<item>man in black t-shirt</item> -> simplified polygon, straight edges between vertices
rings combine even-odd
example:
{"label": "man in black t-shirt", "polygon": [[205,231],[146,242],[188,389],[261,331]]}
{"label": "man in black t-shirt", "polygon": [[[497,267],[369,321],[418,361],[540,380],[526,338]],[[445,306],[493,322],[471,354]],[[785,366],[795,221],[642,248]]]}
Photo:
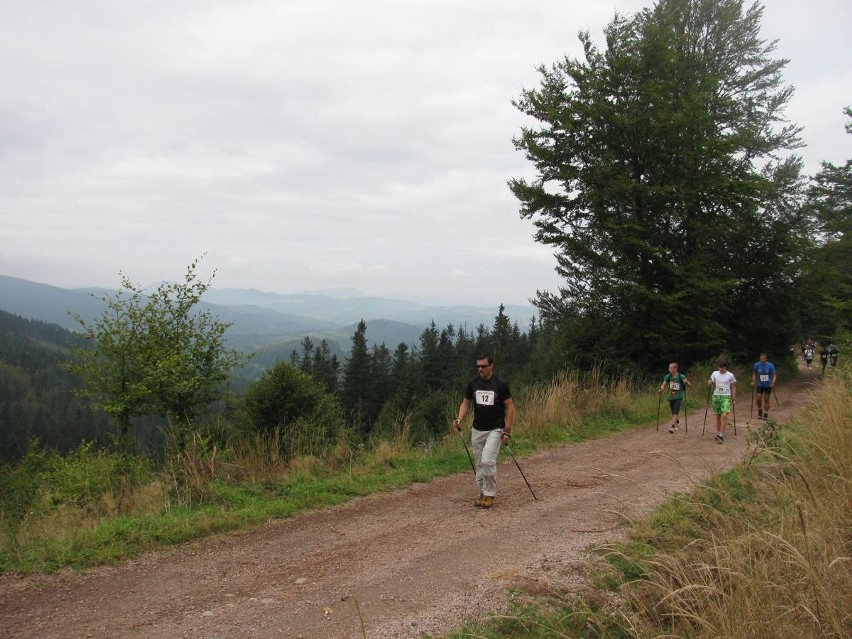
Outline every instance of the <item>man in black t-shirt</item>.
{"label": "man in black t-shirt", "polygon": [[474,414],[471,435],[471,442],[474,453],[476,472],[476,481],[479,491],[479,496],[473,504],[478,507],[492,508],[497,491],[497,457],[501,443],[508,444],[515,413],[511,392],[508,383],[493,375],[493,357],[487,353],[477,358],[476,365],[478,376],[469,381],[465,390],[464,398],[459,408],[457,417],[453,423],[455,428],[460,431],[462,422],[473,402]]}

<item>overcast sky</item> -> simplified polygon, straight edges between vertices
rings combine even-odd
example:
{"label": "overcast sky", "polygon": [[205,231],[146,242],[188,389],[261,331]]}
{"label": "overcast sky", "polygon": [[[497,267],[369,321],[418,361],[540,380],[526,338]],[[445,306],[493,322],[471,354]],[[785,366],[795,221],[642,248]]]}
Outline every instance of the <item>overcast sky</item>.
{"label": "overcast sky", "polygon": [[[0,0],[0,273],[63,287],[118,286],[120,270],[140,284],[181,277],[188,263],[206,251],[201,275],[217,270],[213,287],[289,292],[350,286],[367,294],[433,302],[524,303],[539,289],[555,289],[559,283],[550,251],[532,241],[533,223],[522,220],[506,179],[530,174],[530,167],[511,143],[525,121],[510,101],[540,83],[535,67],[580,54],[576,34],[586,28],[597,39],[616,11],[629,14],[651,4],[632,0],[467,0],[297,0],[259,1],[92,0]],[[842,108],[852,103],[849,0],[767,0],[762,37],[780,40],[776,56],[791,59],[784,76],[797,90],[786,112],[790,120],[805,127],[803,157],[811,175],[823,159],[842,164],[852,153]]]}

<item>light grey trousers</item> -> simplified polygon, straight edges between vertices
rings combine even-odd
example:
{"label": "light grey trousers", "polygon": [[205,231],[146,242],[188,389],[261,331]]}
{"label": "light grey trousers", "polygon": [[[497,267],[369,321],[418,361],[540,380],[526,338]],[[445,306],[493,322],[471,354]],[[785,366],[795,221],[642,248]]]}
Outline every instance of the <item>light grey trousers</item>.
{"label": "light grey trousers", "polygon": [[480,494],[494,497],[497,493],[497,459],[501,443],[502,435],[501,428],[488,431],[482,431],[471,429],[471,440],[476,469],[476,481]]}

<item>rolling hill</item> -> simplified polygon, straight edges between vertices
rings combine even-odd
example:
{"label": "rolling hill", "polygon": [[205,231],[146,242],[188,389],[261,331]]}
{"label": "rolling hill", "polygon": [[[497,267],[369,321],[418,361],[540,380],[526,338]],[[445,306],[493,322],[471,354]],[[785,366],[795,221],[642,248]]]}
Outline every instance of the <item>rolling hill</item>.
{"label": "rolling hill", "polygon": [[[232,324],[226,336],[233,347],[246,352],[273,348],[289,354],[307,334],[316,342],[326,338],[335,352],[348,352],[350,339],[359,320],[367,321],[368,344],[384,343],[392,349],[401,342],[416,345],[423,330],[433,321],[440,329],[449,324],[472,331],[481,324],[490,327],[498,310],[472,306],[431,306],[408,301],[366,296],[350,290],[338,295],[314,293],[283,294],[247,289],[209,289],[200,306],[222,321]],[[69,330],[80,329],[75,314],[88,322],[99,316],[104,310],[103,296],[113,296],[116,291],[99,288],[66,289],[0,274],[0,309],[27,318],[56,324]],[[534,314],[534,307],[507,306],[505,311],[511,320],[524,328]]]}

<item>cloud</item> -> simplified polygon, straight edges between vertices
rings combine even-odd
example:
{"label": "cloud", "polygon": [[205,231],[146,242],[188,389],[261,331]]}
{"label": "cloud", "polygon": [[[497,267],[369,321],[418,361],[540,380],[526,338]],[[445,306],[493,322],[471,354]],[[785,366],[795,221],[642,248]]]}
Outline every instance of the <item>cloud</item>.
{"label": "cloud", "polygon": [[[63,286],[115,285],[119,269],[141,281],[171,279],[204,250],[217,285],[282,291],[341,286],[362,287],[370,294],[409,290],[412,296],[523,302],[538,290],[559,285],[549,249],[533,242],[534,225],[518,216],[518,205],[505,184],[509,177],[529,174],[531,167],[511,144],[525,120],[510,102],[525,88],[539,85],[536,66],[581,53],[576,34],[587,28],[597,40],[616,9],[629,14],[647,3],[636,1],[569,3],[553,0],[524,4],[506,0],[459,2],[315,1],[148,2],[86,3],[49,1],[9,4],[0,27],[0,201],[0,272]],[[779,54],[790,58],[791,81],[799,87],[787,115],[804,126],[809,171],[823,159],[842,161],[852,154],[843,133],[843,93],[849,85],[848,7],[837,0],[817,0],[805,10],[791,0],[771,3],[763,17],[767,38],[780,38]]]}

